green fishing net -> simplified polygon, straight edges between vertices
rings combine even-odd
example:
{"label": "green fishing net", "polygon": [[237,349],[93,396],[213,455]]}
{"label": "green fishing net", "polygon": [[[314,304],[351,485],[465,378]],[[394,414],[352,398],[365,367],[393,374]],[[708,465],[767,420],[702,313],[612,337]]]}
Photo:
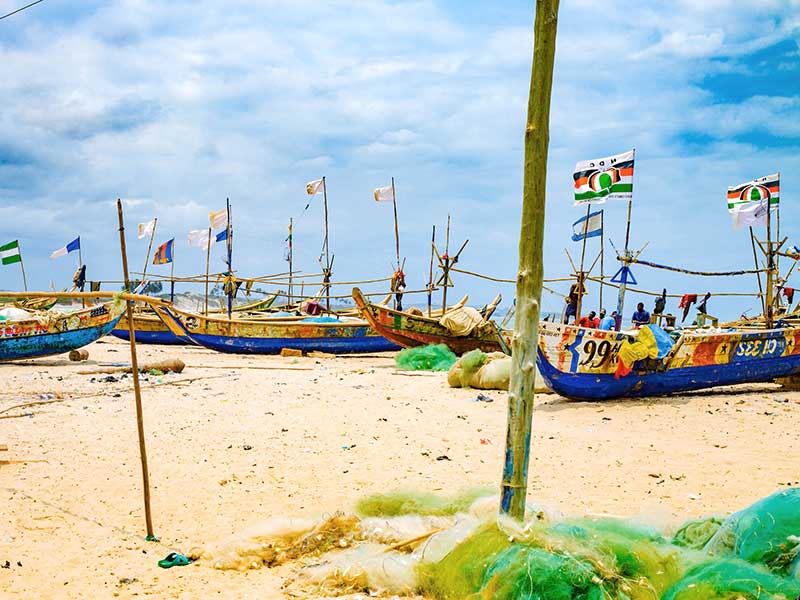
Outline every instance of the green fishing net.
{"label": "green fishing net", "polygon": [[382,494],[375,494],[361,499],[356,505],[356,511],[359,516],[366,517],[391,517],[405,515],[434,516],[446,516],[467,511],[474,502],[480,498],[493,495],[493,490],[486,488],[470,488],[452,496],[442,496],[431,493],[408,491],[398,491]]}
{"label": "green fishing net", "polygon": [[401,351],[396,355],[395,362],[398,369],[407,370],[421,370],[448,371],[457,360],[457,356],[444,344],[439,344],[405,349]]}
{"label": "green fishing net", "polygon": [[660,600],[794,600],[800,596],[800,581],[787,579],[774,575],[763,569],[738,560],[723,560],[705,564],[692,570],[665,593]]}
{"label": "green fishing net", "polygon": [[428,562],[421,560],[417,566],[418,587],[422,593],[436,599],[504,600],[800,600],[800,505],[800,489],[791,489],[774,494],[724,520],[717,518],[688,521],[670,539],[651,527],[616,519],[544,519],[529,523],[523,531],[502,529],[504,521],[489,520],[439,560]]}
{"label": "green fishing net", "polygon": [[777,573],[787,573],[800,567],[798,556],[800,552],[800,488],[791,488],[771,495],[732,515],[724,522],[705,547],[707,553],[719,556],[731,555],[751,563],[764,564]]}

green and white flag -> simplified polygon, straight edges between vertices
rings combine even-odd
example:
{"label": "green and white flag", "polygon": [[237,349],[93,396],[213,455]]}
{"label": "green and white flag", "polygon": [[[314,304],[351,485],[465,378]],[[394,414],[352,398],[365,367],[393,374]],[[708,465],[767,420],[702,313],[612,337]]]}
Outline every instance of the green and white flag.
{"label": "green and white flag", "polygon": [[18,240],[16,240],[0,246],[0,257],[3,265],[7,265],[22,262]]}

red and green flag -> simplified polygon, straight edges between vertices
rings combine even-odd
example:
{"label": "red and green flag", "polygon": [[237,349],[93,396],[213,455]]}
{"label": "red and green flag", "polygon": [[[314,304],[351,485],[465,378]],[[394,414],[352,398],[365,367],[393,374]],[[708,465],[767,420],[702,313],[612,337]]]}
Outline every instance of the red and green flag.
{"label": "red and green flag", "polygon": [[577,162],[573,176],[574,182],[574,199],[575,205],[583,205],[589,203],[599,203],[604,202],[608,199],[619,199],[628,200],[632,199],[634,161],[634,150],[608,157]]}

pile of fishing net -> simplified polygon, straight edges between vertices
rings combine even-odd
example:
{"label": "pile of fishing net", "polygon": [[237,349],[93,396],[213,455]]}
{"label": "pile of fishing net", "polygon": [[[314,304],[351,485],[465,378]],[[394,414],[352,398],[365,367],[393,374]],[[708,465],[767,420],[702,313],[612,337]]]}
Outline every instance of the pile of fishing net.
{"label": "pile of fishing net", "polygon": [[[448,384],[452,387],[461,387],[466,388],[508,390],[509,384],[512,358],[501,352],[484,353],[479,348],[464,354],[450,369],[448,373]],[[536,369],[534,393],[549,393],[552,391],[544,385],[544,380]]]}
{"label": "pile of fishing net", "polygon": [[437,344],[405,349],[398,352],[395,358],[396,368],[403,370],[422,370],[445,371],[449,370],[452,365],[456,363],[458,357],[444,344]]}
{"label": "pile of fishing net", "polygon": [[297,559],[301,567],[293,585],[318,593],[420,594],[434,599],[639,600],[795,600],[800,594],[800,489],[794,488],[776,493],[731,516],[690,521],[671,536],[639,523],[609,518],[566,518],[556,513],[533,508],[524,527],[497,515],[497,498],[473,491],[448,498],[405,492],[376,495],[360,501],[353,516],[336,515],[315,525],[297,523],[294,531],[271,537],[264,530],[257,536],[206,554],[217,568],[252,568]]}

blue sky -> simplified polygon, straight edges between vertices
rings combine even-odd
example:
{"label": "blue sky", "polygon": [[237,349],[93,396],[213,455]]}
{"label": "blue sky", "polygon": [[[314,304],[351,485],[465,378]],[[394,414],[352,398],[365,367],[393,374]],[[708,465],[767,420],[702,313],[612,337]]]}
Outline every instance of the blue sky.
{"label": "blue sky", "polygon": [[[158,215],[157,242],[176,237],[176,275],[203,272],[204,252],[186,246],[186,231],[207,226],[207,213],[232,199],[236,240],[234,265],[241,276],[283,272],[284,237],[289,216],[295,217],[296,265],[314,272],[322,234],[322,206],[316,199],[306,214],[305,182],[327,175],[336,280],[385,276],[394,255],[391,207],[371,201],[371,190],[396,178],[403,254],[410,288],[422,288],[427,278],[430,226],[435,223],[440,242],[448,213],[453,216],[452,240],[471,239],[462,256],[462,267],[500,277],[514,277],[522,185],[522,145],[532,49],[532,3],[440,2],[415,1],[231,2],[118,0],[75,3],[49,0],[0,23],[0,242],[20,238],[31,286],[66,285],[75,265],[72,256],[51,261],[48,254],[80,234],[90,279],[116,279],[120,275],[114,200],[125,198],[128,227]],[[800,1],[790,0],[647,3],[562,0],[553,92],[545,251],[547,278],[570,272],[564,249],[579,256],[580,245],[570,241],[571,223],[583,214],[571,202],[571,175],[575,162],[636,148],[632,244],[650,243],[643,258],[698,269],[750,268],[753,260],[747,231],[733,231],[725,206],[725,187],[777,171],[782,173],[782,232],[797,244],[797,192],[800,180]],[[755,278],[694,279],[639,268],[634,271],[642,287],[679,293],[755,289]],[[607,234],[619,248],[624,241],[625,204],[606,204]],[[458,292],[470,291],[477,302],[494,295],[494,285],[457,276]],[[755,299],[718,300],[711,309],[728,317],[756,305]],[[17,267],[0,267],[1,288],[21,287]],[[146,244],[129,235],[131,263],[143,263]],[[543,307],[561,311],[562,298],[546,293]],[[19,7],[18,1],[0,0],[0,13]],[[215,248],[211,267],[221,268],[222,248]],[[502,286],[505,297],[513,296],[513,286]],[[609,251],[606,270],[616,267]]]}

